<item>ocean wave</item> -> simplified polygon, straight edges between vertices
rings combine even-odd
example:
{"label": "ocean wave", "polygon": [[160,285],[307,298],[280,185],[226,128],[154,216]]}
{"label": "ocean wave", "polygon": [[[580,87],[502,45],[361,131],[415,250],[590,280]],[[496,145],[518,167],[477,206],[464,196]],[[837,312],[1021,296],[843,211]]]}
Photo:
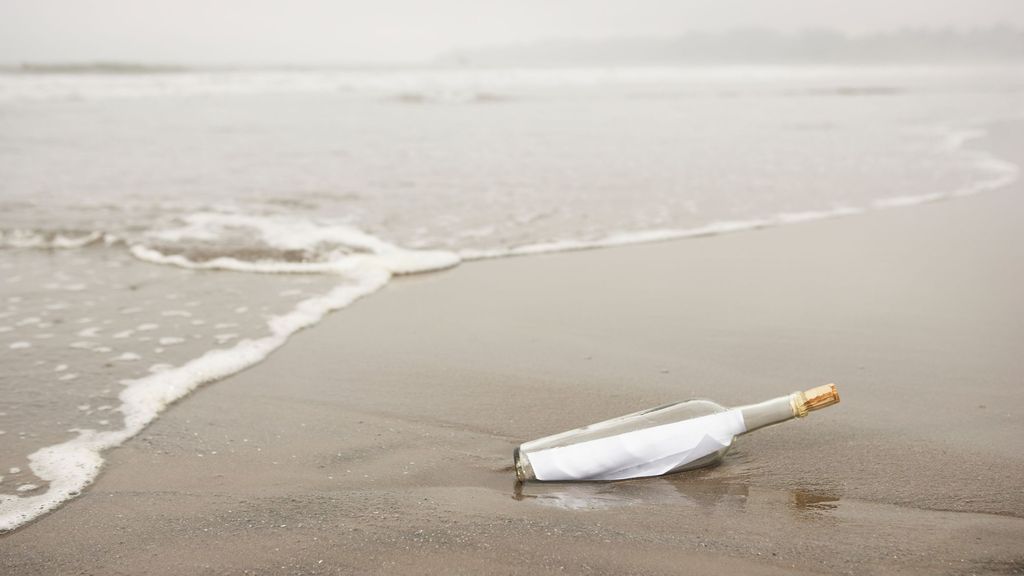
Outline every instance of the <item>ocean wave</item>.
{"label": "ocean wave", "polygon": [[515,99],[510,95],[505,95],[493,92],[469,90],[440,90],[436,91],[404,91],[389,99],[399,103],[412,105],[425,104],[447,104],[496,103]]}
{"label": "ocean wave", "polygon": [[844,86],[832,86],[815,88],[803,90],[786,92],[789,96],[829,96],[852,97],[877,96],[889,96],[906,94],[912,90],[902,86],[890,86],[886,85],[868,86]]}
{"label": "ocean wave", "polygon": [[68,249],[81,248],[102,241],[112,242],[114,238],[100,231],[51,230],[13,229],[5,230],[0,229],[0,248]]}
{"label": "ocean wave", "polygon": [[[735,81],[756,81],[744,88],[742,93],[858,96],[895,95],[916,90],[914,83],[930,83],[942,69],[881,67],[870,69],[876,77],[869,85],[846,85],[850,70],[844,67],[778,66],[723,66],[707,67],[665,66],[548,68],[540,67],[478,68],[467,67],[343,68],[178,68],[173,66],[96,63],[39,65],[32,69],[8,69],[6,74],[0,74],[0,101],[75,100],[95,100],[218,95],[287,94],[367,94],[406,103],[443,102],[485,102],[508,99],[528,91],[568,88],[674,86],[715,94],[724,84],[732,95]],[[769,84],[782,79],[812,84],[806,91],[787,92]]]}
{"label": "ocean wave", "polygon": [[367,263],[378,266],[395,274],[407,274],[440,270],[457,265],[461,261],[457,254],[443,251],[407,250],[352,227],[297,218],[205,212],[190,214],[179,219],[177,225],[148,232],[143,242],[133,244],[130,249],[137,258],[153,263],[174,265],[182,268],[265,273],[310,274],[343,273]]}
{"label": "ocean wave", "polygon": [[942,132],[941,147],[949,153],[966,156],[980,177],[970,184],[961,188],[924,194],[888,197],[876,200],[864,207],[841,206],[825,210],[778,213],[767,217],[738,221],[721,221],[694,228],[682,229],[675,228],[617,232],[601,238],[588,240],[564,239],[516,246],[461,250],[457,255],[466,261],[561,252],[587,250],[716,235],[800,223],[858,215],[869,211],[913,206],[975,195],[1005,187],[1016,181],[1020,176],[1021,169],[1018,165],[995,156],[986,150],[978,148],[969,148],[968,144],[987,135],[987,131],[979,128],[958,129],[944,128]]}
{"label": "ocean wave", "polygon": [[186,72],[190,69],[183,66],[175,65],[132,63],[128,62],[113,62],[61,63],[24,63],[16,67],[7,69],[9,72],[29,74],[160,74]]}
{"label": "ocean wave", "polygon": [[[45,492],[34,496],[0,495],[0,532],[12,530],[76,496],[96,478],[104,462],[102,454],[135,436],[171,404],[203,384],[227,377],[262,361],[296,332],[319,322],[324,316],[384,287],[393,275],[441,270],[459,264],[460,258],[451,252],[406,250],[350,227],[293,219],[232,214],[198,213],[179,218],[178,225],[148,232],[147,239],[187,251],[191,242],[206,243],[207,250],[218,245],[222,255],[196,262],[181,254],[168,254],[140,243],[127,245],[133,256],[146,262],[192,269],[281,274],[336,274],[340,283],[327,294],[301,300],[290,312],[267,320],[270,336],[243,340],[231,348],[214,349],[178,367],[171,367],[129,382],[119,396],[121,404],[115,409],[124,416],[124,426],[119,430],[101,431],[90,429],[73,430],[78,436],[65,442],[41,448],[28,456],[31,471],[49,486]],[[266,249],[289,251],[329,255],[316,262],[275,261],[267,259],[245,260],[238,256],[238,244],[224,241],[239,233],[258,241]],[[76,241],[23,242],[28,249],[56,244],[79,248],[105,237],[97,231]],[[28,234],[32,238],[46,237],[41,234]],[[241,250],[251,256],[253,249]]]}
{"label": "ocean wave", "polygon": [[977,128],[967,129],[945,129],[941,146],[948,152],[966,157],[972,167],[982,176],[964,187],[948,191],[942,191],[915,195],[895,196],[872,201],[871,208],[882,209],[912,206],[956,198],[967,197],[1002,188],[1016,181],[1020,175],[1020,167],[1013,163],[997,157],[984,149],[968,147],[969,143],[987,136],[987,131]]}
{"label": "ocean wave", "polygon": [[0,532],[9,531],[55,508],[63,502],[76,496],[96,478],[103,464],[103,452],[120,445],[140,432],[170,404],[182,398],[202,384],[221,379],[258,363],[286,342],[289,336],[302,329],[314,325],[330,312],[344,307],[384,286],[390,277],[388,270],[366,265],[349,269],[344,283],[325,295],[303,300],[289,313],[271,318],[268,323],[271,333],[268,337],[244,340],[230,348],[212,350],[182,365],[129,382],[119,396],[121,404],[115,409],[124,416],[124,427],[110,431],[79,429],[75,438],[62,443],[41,448],[29,456],[30,467],[36,476],[50,484],[42,495],[23,497],[0,493]]}
{"label": "ocean wave", "polygon": [[467,261],[484,259],[597,249],[725,234],[783,225],[848,216],[863,213],[862,209],[846,207],[840,207],[831,210],[790,213],[781,213],[770,217],[737,221],[723,221],[688,229],[661,229],[619,232],[595,240],[584,240],[570,239],[523,245],[514,247],[459,251],[458,256]]}

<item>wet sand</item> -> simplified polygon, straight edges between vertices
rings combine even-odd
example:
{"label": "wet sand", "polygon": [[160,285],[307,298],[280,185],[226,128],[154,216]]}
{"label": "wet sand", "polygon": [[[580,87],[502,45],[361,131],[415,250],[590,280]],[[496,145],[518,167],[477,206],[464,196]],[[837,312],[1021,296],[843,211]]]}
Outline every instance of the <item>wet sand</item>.
{"label": "wet sand", "polygon": [[[139,436],[110,455],[104,473],[83,496],[0,540],[0,572],[7,574],[343,573],[544,574],[812,573],[1011,574],[1024,572],[1024,325],[1020,302],[1024,289],[1024,190],[1020,184],[985,196],[753,232],[623,248],[469,263],[443,273],[405,278],[297,336],[267,361],[235,377],[206,387],[173,408]],[[605,484],[515,485],[511,449],[522,441],[664,402],[698,396],[741,405],[834,380],[844,400],[836,407],[742,438],[720,467],[662,478]],[[1024,165],[1024,124],[997,126],[986,143],[1004,157]]]}

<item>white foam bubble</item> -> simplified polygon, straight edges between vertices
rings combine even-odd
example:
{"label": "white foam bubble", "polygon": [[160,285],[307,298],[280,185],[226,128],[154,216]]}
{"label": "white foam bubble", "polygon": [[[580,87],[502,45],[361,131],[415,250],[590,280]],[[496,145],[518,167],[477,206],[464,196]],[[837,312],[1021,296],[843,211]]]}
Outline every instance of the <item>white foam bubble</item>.
{"label": "white foam bubble", "polygon": [[54,249],[71,249],[83,247],[103,239],[103,233],[94,231],[79,233],[52,232],[23,229],[0,230],[0,247],[19,248]]}
{"label": "white foam bubble", "polygon": [[[174,265],[185,268],[268,273],[343,273],[369,263],[399,274],[433,271],[453,266],[459,263],[459,257],[452,252],[438,251],[415,251],[403,249],[357,229],[334,223],[322,223],[305,219],[214,213],[203,212],[185,216],[182,226],[151,232],[150,237],[164,242],[177,243],[185,241],[215,241],[241,228],[271,249],[293,251],[310,251],[323,253],[323,261],[299,262],[272,260],[247,261],[230,256],[223,256],[197,262],[179,254],[169,254],[139,243],[131,246],[131,252],[138,258],[149,262]],[[334,247],[324,253],[324,246]]]}
{"label": "white foam bubble", "polygon": [[9,348],[13,350],[26,349],[32,347],[32,343],[25,341],[17,341],[10,344]]}

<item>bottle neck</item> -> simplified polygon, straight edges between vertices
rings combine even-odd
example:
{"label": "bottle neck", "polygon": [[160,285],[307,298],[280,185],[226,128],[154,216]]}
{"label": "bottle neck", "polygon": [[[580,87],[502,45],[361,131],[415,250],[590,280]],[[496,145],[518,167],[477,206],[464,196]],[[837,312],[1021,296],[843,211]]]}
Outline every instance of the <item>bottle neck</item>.
{"label": "bottle neck", "polygon": [[802,391],[796,392],[760,403],[737,408],[742,414],[747,432],[789,420],[798,417],[804,417],[808,412],[823,408],[839,402],[839,396],[834,383]]}
{"label": "bottle neck", "polygon": [[790,420],[801,415],[798,410],[797,400],[794,393],[766,401],[737,408],[742,414],[747,432],[749,432],[768,426]]}

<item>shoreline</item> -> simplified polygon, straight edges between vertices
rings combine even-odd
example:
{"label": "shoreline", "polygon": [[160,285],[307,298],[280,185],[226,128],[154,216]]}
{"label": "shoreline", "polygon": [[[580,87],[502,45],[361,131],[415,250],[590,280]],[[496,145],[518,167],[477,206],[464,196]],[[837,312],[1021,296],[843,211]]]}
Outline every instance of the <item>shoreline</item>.
{"label": "shoreline", "polygon": [[[589,241],[566,240],[528,244],[500,250],[425,251],[401,249],[373,237],[366,236],[379,250],[357,262],[336,261],[323,264],[274,265],[267,267],[226,257],[198,263],[181,256],[169,256],[104,232],[92,232],[83,240],[70,240],[58,235],[49,242],[56,248],[79,248],[100,240],[107,244],[122,243],[137,260],[189,270],[233,271],[264,274],[289,273],[311,273],[352,275],[356,286],[336,286],[331,292],[302,302],[294,310],[270,320],[271,336],[244,342],[232,349],[212,349],[163,375],[144,377],[123,392],[119,409],[128,416],[125,429],[99,433],[87,433],[63,443],[46,446],[31,455],[34,468],[56,488],[24,500],[24,504],[0,518],[0,533],[13,529],[61,505],[87,488],[105,461],[104,455],[136,435],[169,405],[183,400],[196,388],[219,381],[259,363],[285,343],[294,332],[317,324],[326,314],[343,309],[355,300],[375,293],[393,278],[413,274],[441,272],[461,264],[482,260],[564,253],[700,238],[861,215],[884,210],[909,207],[969,197],[1005,187],[1019,179],[1021,166],[969,143],[989,136],[988,130],[968,125],[956,130],[948,129],[942,138],[944,150],[973,158],[975,166],[990,173],[987,178],[980,178],[968,186],[942,193],[887,197],[860,208],[838,207],[827,210],[782,213],[746,221],[717,221],[701,227],[685,229],[658,229],[620,233]],[[24,513],[24,506],[34,506],[42,512]],[[29,520],[11,519],[17,516],[30,516]],[[276,325],[289,326],[282,334]],[[262,347],[263,353],[252,353]]]}
{"label": "shoreline", "polygon": [[[559,568],[575,573],[674,572],[681,566],[752,573],[835,571],[851,563],[864,571],[1005,573],[1021,567],[1014,545],[1024,534],[1024,498],[1017,489],[1024,465],[1019,453],[1023,400],[1014,386],[1023,331],[1014,324],[1015,295],[1024,285],[1014,216],[1024,202],[1020,183],[966,200],[735,234],[514,259],[472,262],[442,274],[400,277],[370,298],[297,335],[262,363],[198,391],[109,456],[110,463],[84,495],[0,539],[0,565],[11,573],[33,573],[46,563],[80,570],[170,573],[192,568],[277,570],[276,559],[298,572],[439,571],[454,557],[464,573],[515,573]],[[574,488],[525,485],[516,493],[510,469],[512,446],[532,438],[695,394],[731,404],[755,401],[835,379],[845,401],[829,412],[743,438],[721,467],[665,478]],[[1019,162],[1021,124],[995,126],[989,141]],[[499,564],[507,556],[521,560],[519,567]],[[639,552],[609,551],[628,544]]]}

